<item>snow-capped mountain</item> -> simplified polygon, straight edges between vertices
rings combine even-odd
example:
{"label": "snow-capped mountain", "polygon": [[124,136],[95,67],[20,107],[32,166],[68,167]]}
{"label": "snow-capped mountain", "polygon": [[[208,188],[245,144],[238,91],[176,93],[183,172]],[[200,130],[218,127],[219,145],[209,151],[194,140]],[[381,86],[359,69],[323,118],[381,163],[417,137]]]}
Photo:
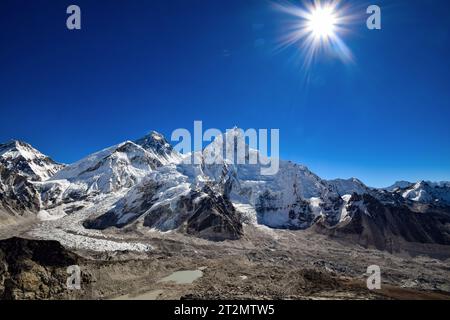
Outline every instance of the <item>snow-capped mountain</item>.
{"label": "snow-capped mountain", "polygon": [[400,193],[404,198],[416,202],[429,204],[450,206],[450,182],[439,182],[437,183],[421,181],[404,188],[396,189],[396,192]]}
{"label": "snow-capped mountain", "polygon": [[48,179],[65,166],[57,163],[47,156],[35,149],[30,145],[24,142],[14,140],[4,144],[0,144],[0,165],[13,174],[19,174],[27,178],[32,181],[43,181]]}
{"label": "snow-capped mountain", "polygon": [[397,189],[404,189],[412,186],[414,183],[407,181],[397,181],[392,185],[386,188],[383,189],[391,192],[396,190]]}
{"label": "snow-capped mountain", "polygon": [[[387,189],[371,189],[357,179],[324,181],[304,166],[288,161],[279,160],[279,170],[272,175],[262,174],[270,160],[246,145],[242,130],[234,129],[218,137],[203,150],[186,155],[177,154],[161,134],[153,131],[135,142],[127,141],[95,153],[73,164],[63,167],[24,143],[5,144],[0,146],[0,199],[6,211],[33,212],[49,211],[73,215],[84,206],[96,206],[108,196],[108,204],[86,220],[83,226],[100,230],[115,227],[131,230],[135,228],[151,228],[162,231],[177,231],[212,240],[236,239],[242,236],[244,223],[262,224],[272,228],[305,229],[313,227],[320,232],[356,236],[361,244],[387,248],[387,241],[398,237],[406,241],[447,244],[450,236],[450,184],[421,182],[414,184],[400,182]],[[240,148],[245,151],[239,160],[233,152]]]}
{"label": "snow-capped mountain", "polygon": [[64,167],[38,151],[25,142],[17,141],[11,141],[4,144],[0,144],[0,208],[14,215],[22,215],[28,213],[35,213],[39,211],[40,207],[40,194],[36,187],[36,182],[47,180]]}
{"label": "snow-capped mountain", "polygon": [[201,171],[201,166],[188,165],[180,162],[176,162],[158,168],[149,173],[142,181],[129,190],[127,194],[117,202],[113,209],[102,215],[85,223],[86,228],[103,229],[114,226],[120,228],[132,225],[138,225],[163,231],[177,230],[212,240],[238,239],[242,234],[242,226],[240,215],[234,208],[228,197],[224,194],[220,184],[209,179]]}
{"label": "snow-capped mountain", "polygon": [[[218,155],[223,158],[224,165],[204,165],[203,173],[217,182],[227,180],[229,197],[235,203],[249,205],[256,210],[258,222],[271,227],[300,229],[309,227],[320,215],[331,216],[337,214],[337,207],[341,205],[341,198],[327,183],[304,166],[288,161],[279,160],[279,171],[273,175],[264,175],[261,168],[267,161],[259,152],[246,145],[245,164],[238,164],[225,152],[225,157]],[[221,150],[222,145],[227,150],[235,150],[237,141],[245,141],[242,130],[237,129],[229,131],[225,134],[216,138],[213,143],[206,147],[203,153],[203,158],[207,159],[212,154],[217,157],[215,150]],[[253,156],[260,161],[256,164],[250,164],[249,159]]]}
{"label": "snow-capped mountain", "polygon": [[[253,208],[256,213],[252,220],[271,227],[282,228],[302,229],[310,227],[318,217],[325,216],[327,221],[331,224],[339,222],[343,200],[328,184],[303,166],[287,161],[280,161],[278,172],[274,175],[262,175],[261,164],[251,164],[247,161],[253,156],[259,160],[263,157],[257,152],[244,144],[246,164],[234,164],[233,154],[221,151],[237,149],[236,141],[243,138],[241,130],[234,129],[217,138],[201,152],[188,155],[180,162],[162,167],[148,175],[143,182],[135,187],[106,215],[89,224],[94,227],[103,228],[111,225],[122,227],[139,219],[154,222],[146,224],[164,230],[180,228],[179,219],[189,218],[196,209],[195,205],[188,211],[180,209],[180,204],[193,193],[199,196],[194,202],[201,205],[202,202],[212,198],[211,192],[204,192],[205,186],[214,193],[215,198],[223,197],[225,203],[228,199],[237,206],[247,205]],[[186,159],[190,159],[195,164],[186,164]]]}
{"label": "snow-capped mountain", "polygon": [[86,185],[88,190],[95,190],[101,192],[111,192],[123,187],[130,187],[135,184],[138,180],[157,167],[163,165],[158,159],[141,147],[129,141],[111,147],[93,154],[75,163],[64,168],[51,178],[52,181],[57,180],[67,180],[72,183],[80,182]]}
{"label": "snow-capped mountain", "polygon": [[163,135],[155,131],[151,131],[149,134],[135,141],[136,144],[139,145],[151,154],[156,159],[162,164],[167,164],[177,162],[181,159],[181,155],[173,149],[172,145],[167,141]]}
{"label": "snow-capped mountain", "polygon": [[[250,157],[262,158],[260,154],[245,144],[244,164],[235,164],[234,155],[225,151],[237,149],[236,141],[242,138],[242,130],[232,130],[218,137],[202,151],[187,155],[183,161],[163,166],[152,172],[133,188],[106,214],[88,222],[85,226],[102,229],[112,226],[123,227],[132,224],[138,224],[164,231],[185,229],[195,212],[201,213],[202,201],[209,201],[213,197],[221,199],[220,203],[225,203],[219,211],[223,213],[219,225],[223,225],[223,221],[231,221],[232,230],[240,230],[242,223],[237,222],[234,210],[223,210],[229,201],[237,208],[251,208],[255,216],[248,220],[274,228],[306,229],[316,224],[334,232],[348,232],[352,221],[364,218],[365,223],[358,231],[377,229],[370,223],[385,219],[387,207],[400,208],[404,214],[403,219],[410,218],[414,220],[416,216],[407,205],[405,199],[400,195],[383,190],[370,189],[357,179],[324,181],[303,166],[287,161],[280,161],[278,172],[274,175],[261,175],[261,164],[248,164]],[[186,158],[191,160],[196,159],[195,164],[186,164]],[[234,238],[239,233],[233,232],[230,237]],[[399,226],[389,226],[395,230]]]}
{"label": "snow-capped mountain", "polygon": [[103,230],[111,226],[122,227],[138,224],[145,227],[152,228],[162,231],[176,230],[207,239],[219,241],[230,239],[238,239],[242,234],[242,225],[240,216],[226,196],[220,193],[215,186],[208,183],[196,185],[186,176],[178,172],[174,166],[167,166],[157,170],[148,176],[119,201],[116,206],[105,214],[95,219],[86,221],[85,227]]}
{"label": "snow-capped mountain", "polygon": [[346,200],[345,212],[347,218],[340,223],[332,227],[320,220],[314,227],[315,231],[335,236],[352,239],[365,247],[374,247],[381,250],[396,251],[400,250],[403,243],[407,242],[433,244],[450,245],[450,210],[436,210],[436,208],[431,208],[424,212],[419,212],[414,210],[404,203],[389,204],[384,202],[369,194],[364,194],[360,195],[355,193]]}
{"label": "snow-capped mountain", "polygon": [[[120,191],[130,188],[135,185],[153,170],[166,164],[171,157],[170,153],[161,152],[157,149],[147,145],[147,149],[130,141],[126,141],[117,145],[110,147],[95,153],[71,165],[66,166],[50,179],[41,185],[42,195],[43,202],[48,206],[54,206],[60,203],[82,200],[88,197]],[[147,137],[146,142],[150,141]]]}
{"label": "snow-capped mountain", "polygon": [[328,180],[327,182],[333,189],[333,190],[341,196],[347,195],[351,195],[355,193],[358,194],[363,194],[370,193],[370,188],[368,187],[362,182],[359,179],[353,178],[345,180],[346,179],[340,179]]}

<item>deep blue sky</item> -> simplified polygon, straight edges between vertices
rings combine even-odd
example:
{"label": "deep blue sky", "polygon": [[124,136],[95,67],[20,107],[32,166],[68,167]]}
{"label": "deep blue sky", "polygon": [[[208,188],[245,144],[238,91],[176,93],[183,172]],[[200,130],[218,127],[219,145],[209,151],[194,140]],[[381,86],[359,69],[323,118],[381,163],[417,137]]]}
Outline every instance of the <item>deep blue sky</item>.
{"label": "deep blue sky", "polygon": [[[275,11],[268,1],[244,0],[94,0],[0,0],[0,140],[23,139],[60,162],[70,163],[92,152],[128,139],[136,139],[150,130],[157,130],[168,137],[175,128],[192,128],[194,120],[202,120],[207,128],[214,127],[224,130],[236,125],[242,128],[280,128],[281,157],[304,164],[324,178],[356,176],[371,186],[385,186],[397,180],[450,180],[450,2],[446,0],[411,0],[371,1],[366,4],[379,4],[382,8],[383,30],[367,31],[364,21],[351,27],[353,32],[343,38],[355,56],[354,64],[345,64],[329,56],[321,56],[311,70],[312,81],[305,85],[303,72],[295,58],[299,54],[296,47],[274,54],[276,44],[282,34],[286,16]],[[82,8],[82,31],[68,31],[65,26],[67,6],[74,3]],[[365,6],[357,12],[365,17]]]}

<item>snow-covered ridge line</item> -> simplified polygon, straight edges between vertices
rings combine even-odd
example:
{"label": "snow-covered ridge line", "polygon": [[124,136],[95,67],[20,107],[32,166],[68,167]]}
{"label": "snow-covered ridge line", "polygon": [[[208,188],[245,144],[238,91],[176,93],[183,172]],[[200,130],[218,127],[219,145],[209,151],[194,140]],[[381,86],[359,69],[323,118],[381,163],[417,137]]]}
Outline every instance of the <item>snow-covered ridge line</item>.
{"label": "snow-covered ridge line", "polygon": [[48,179],[64,167],[64,165],[56,162],[49,157],[43,154],[29,144],[18,140],[13,140],[4,144],[0,144],[0,163],[8,169],[15,173],[23,175],[34,181],[43,181]]}
{"label": "snow-covered ridge line", "polygon": [[[94,153],[68,166],[46,171],[47,176],[33,180],[32,202],[38,202],[42,213],[38,216],[49,219],[75,213],[83,207],[82,202],[91,202],[102,194],[117,194],[117,202],[112,214],[92,224],[96,226],[123,226],[137,222],[159,227],[166,230],[178,227],[183,219],[177,216],[182,211],[187,215],[194,214],[196,207],[209,208],[222,212],[230,203],[237,203],[254,208],[255,216],[249,219],[258,223],[277,228],[308,228],[322,216],[330,226],[350,217],[345,206],[353,194],[361,195],[368,194],[386,204],[398,204],[401,198],[406,201],[450,205],[449,183],[397,183],[392,191],[369,188],[357,178],[347,179],[323,180],[304,166],[288,161],[280,161],[278,173],[270,176],[261,175],[261,164],[236,164],[224,157],[222,162],[210,164],[206,159],[213,156],[218,144],[229,143],[236,139],[227,139],[228,135],[236,135],[240,132],[231,130],[219,137],[201,151],[188,155],[182,155],[176,152],[164,136],[154,131],[135,141],[126,141]],[[0,159],[6,159],[3,166],[15,168],[15,159],[34,164],[36,159],[43,160],[43,168],[55,162],[27,144],[16,142],[0,146]],[[184,157],[196,157],[198,164],[184,164]],[[48,215],[45,209],[62,208],[56,216]],[[253,154],[259,157],[259,152],[246,146],[247,157]],[[41,167],[35,170],[30,166],[30,172],[40,171]],[[235,227],[225,224],[228,229]]]}

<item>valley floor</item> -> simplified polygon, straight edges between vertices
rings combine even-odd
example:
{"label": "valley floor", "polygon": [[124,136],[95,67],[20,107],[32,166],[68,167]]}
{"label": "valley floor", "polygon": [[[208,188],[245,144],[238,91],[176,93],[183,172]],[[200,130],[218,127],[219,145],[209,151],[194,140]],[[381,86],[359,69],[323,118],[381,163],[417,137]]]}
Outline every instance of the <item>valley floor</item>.
{"label": "valley floor", "polygon": [[[81,289],[51,298],[114,299],[336,299],[450,299],[450,259],[438,259],[425,255],[412,256],[404,251],[394,254],[365,248],[341,239],[334,239],[309,231],[275,230],[256,225],[246,225],[243,239],[236,241],[211,242],[173,232],[163,233],[142,227],[131,230],[110,229],[102,232],[86,230],[81,227],[79,214],[57,220],[40,222],[37,226],[24,222],[14,227],[0,228],[0,238],[5,239],[14,236],[28,238],[57,240],[70,250],[85,258],[80,266],[84,276]],[[367,268],[371,265],[377,265],[381,268],[382,290],[371,291],[366,288]],[[198,275],[190,280],[164,281],[166,277],[171,276],[177,279],[176,271],[187,271]],[[425,247],[421,251],[446,253],[450,251],[447,247]],[[34,298],[49,298],[38,294]]]}

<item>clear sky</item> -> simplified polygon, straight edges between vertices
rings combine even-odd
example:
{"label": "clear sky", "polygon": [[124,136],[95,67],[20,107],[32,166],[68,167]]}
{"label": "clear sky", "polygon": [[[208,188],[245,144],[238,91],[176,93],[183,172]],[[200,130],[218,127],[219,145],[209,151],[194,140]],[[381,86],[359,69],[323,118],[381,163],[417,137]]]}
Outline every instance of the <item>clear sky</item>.
{"label": "clear sky", "polygon": [[[175,128],[192,129],[194,120],[202,120],[206,128],[280,128],[280,156],[306,165],[322,178],[357,177],[372,186],[386,186],[397,180],[450,180],[450,7],[449,0],[402,0],[361,2],[356,13],[366,18],[365,9],[371,3],[382,7],[382,31],[368,31],[363,20],[341,37],[353,53],[354,63],[345,63],[328,54],[320,55],[309,71],[311,81],[306,82],[296,45],[278,53],[275,49],[285,31],[285,15],[275,10],[271,2],[260,0],[70,0],[1,0],[0,5],[0,141],[22,139],[60,162],[70,163],[90,153],[119,142],[138,138],[150,130],[159,131],[168,137]],[[82,31],[69,31],[66,27],[66,7],[71,4],[80,5],[82,12]]]}

